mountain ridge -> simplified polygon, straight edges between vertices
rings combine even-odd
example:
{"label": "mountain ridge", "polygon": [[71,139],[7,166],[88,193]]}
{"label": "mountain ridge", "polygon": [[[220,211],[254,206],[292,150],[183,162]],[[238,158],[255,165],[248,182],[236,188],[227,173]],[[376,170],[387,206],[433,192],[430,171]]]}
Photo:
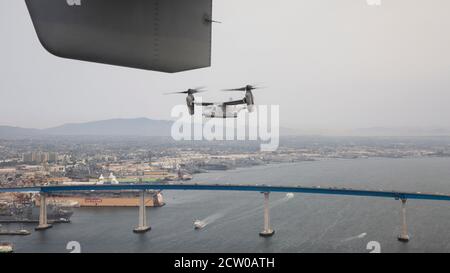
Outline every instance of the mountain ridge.
{"label": "mountain ridge", "polygon": [[[137,118],[120,118],[74,123],[68,123],[58,126],[42,129],[26,128],[14,126],[4,126],[0,125],[0,138],[8,138],[47,136],[144,136],[167,137],[171,135],[171,129],[174,121],[168,120],[160,120],[143,117]],[[397,128],[385,127],[376,127],[360,128],[338,132],[317,131],[299,130],[284,127],[280,127],[280,136],[299,136],[303,135],[328,136],[348,136],[377,137],[382,136],[386,137],[405,136],[450,136],[450,128],[435,127],[424,128],[402,127]]]}
{"label": "mountain ridge", "polygon": [[165,120],[155,120],[147,118],[134,118],[130,119],[116,118],[118,119],[113,119],[75,123],[69,123],[58,126],[42,129],[25,128],[10,126],[0,126],[0,137],[27,137],[48,135],[53,136],[107,136],[169,136],[173,122]]}

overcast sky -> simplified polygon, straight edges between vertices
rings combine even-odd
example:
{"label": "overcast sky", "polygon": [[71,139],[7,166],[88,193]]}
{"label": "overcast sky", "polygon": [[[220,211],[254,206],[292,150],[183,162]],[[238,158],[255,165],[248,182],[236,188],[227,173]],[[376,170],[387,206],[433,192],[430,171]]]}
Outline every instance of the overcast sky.
{"label": "overcast sky", "polygon": [[162,96],[164,92],[181,90],[197,86],[207,86],[212,92],[204,94],[203,99],[216,101],[228,99],[229,95],[215,91],[221,88],[239,87],[247,83],[260,83],[268,88],[255,91],[257,104],[280,104],[281,126],[300,129],[338,129],[376,127],[450,127],[450,15],[450,0],[383,0],[380,7],[368,6],[365,0],[214,0],[214,19],[224,22],[214,25],[213,38],[212,67],[193,71],[171,74],[117,67],[58,58],[47,53],[39,43],[23,0],[0,0],[0,125],[41,128],[54,126],[69,122],[82,122],[102,119],[144,117],[169,120],[172,106],[185,102],[183,96]]}

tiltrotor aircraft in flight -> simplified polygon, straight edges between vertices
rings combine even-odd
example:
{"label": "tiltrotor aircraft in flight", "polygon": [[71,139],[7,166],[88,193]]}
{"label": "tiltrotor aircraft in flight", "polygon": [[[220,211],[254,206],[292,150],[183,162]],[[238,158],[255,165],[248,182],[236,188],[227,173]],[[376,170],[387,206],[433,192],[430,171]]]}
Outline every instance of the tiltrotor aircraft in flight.
{"label": "tiltrotor aircraft in flight", "polygon": [[194,94],[198,93],[205,92],[202,87],[191,89],[185,91],[177,92],[165,93],[168,94],[187,94],[186,100],[186,104],[188,108],[190,115],[195,115],[195,106],[205,107],[202,112],[203,116],[210,118],[236,118],[239,112],[245,110],[249,112],[253,112],[255,104],[254,96],[252,92],[253,90],[261,88],[253,85],[247,85],[240,88],[226,89],[222,91],[237,91],[246,92],[243,98],[239,100],[232,100],[225,102],[219,102],[215,103],[211,102],[196,102]]}

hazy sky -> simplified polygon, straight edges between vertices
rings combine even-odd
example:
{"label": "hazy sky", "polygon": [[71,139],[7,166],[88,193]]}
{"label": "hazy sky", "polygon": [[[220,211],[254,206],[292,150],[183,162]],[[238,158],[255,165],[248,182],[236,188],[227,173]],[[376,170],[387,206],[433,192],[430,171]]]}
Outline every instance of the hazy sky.
{"label": "hazy sky", "polygon": [[184,96],[163,96],[164,92],[182,90],[191,87],[207,85],[212,92],[204,94],[203,100],[219,101],[231,95],[215,91],[221,88],[239,87],[247,83],[260,83],[268,88],[255,91],[258,104],[280,104],[281,125],[301,129],[328,129],[359,128],[380,126],[389,127],[417,127],[450,126],[450,15],[450,0],[383,0],[380,7],[368,6],[365,0],[214,0],[214,19],[224,22],[214,25],[212,67],[183,73],[169,74],[76,61],[58,58],[47,53],[39,43],[23,0],[0,0],[0,124],[40,128],[54,126],[69,122],[81,122],[101,119],[142,117],[169,119],[172,106],[184,102]]}

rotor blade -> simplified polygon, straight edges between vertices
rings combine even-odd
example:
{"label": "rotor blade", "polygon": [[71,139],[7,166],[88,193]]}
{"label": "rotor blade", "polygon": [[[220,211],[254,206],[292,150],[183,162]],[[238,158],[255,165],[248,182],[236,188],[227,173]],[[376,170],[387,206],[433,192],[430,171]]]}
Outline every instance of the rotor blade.
{"label": "rotor blade", "polygon": [[260,89],[267,88],[259,85],[260,84],[256,84],[254,85],[248,85],[247,88],[248,86],[250,90]]}
{"label": "rotor blade", "polygon": [[266,87],[261,87],[258,85],[249,85],[239,88],[227,89],[223,89],[223,91],[245,91],[249,90],[250,91],[252,90],[265,88]]}
{"label": "rotor blade", "polygon": [[189,92],[187,91],[183,91],[179,92],[174,92],[164,93],[164,95],[177,94],[186,94]]}
{"label": "rotor blade", "polygon": [[194,89],[189,89],[185,91],[175,92],[164,93],[165,95],[174,94],[187,94],[191,93],[191,94],[204,92],[207,90],[201,90],[205,88],[206,87],[199,87]]}
{"label": "rotor blade", "polygon": [[224,89],[221,91],[246,91],[246,87],[241,87],[243,88],[228,89]]}
{"label": "rotor blade", "polygon": [[206,92],[205,90],[194,90],[190,93],[193,94]]}
{"label": "rotor blade", "polygon": [[196,105],[205,106],[209,106],[214,105],[214,103],[202,102],[203,103],[195,102],[193,103]]}

